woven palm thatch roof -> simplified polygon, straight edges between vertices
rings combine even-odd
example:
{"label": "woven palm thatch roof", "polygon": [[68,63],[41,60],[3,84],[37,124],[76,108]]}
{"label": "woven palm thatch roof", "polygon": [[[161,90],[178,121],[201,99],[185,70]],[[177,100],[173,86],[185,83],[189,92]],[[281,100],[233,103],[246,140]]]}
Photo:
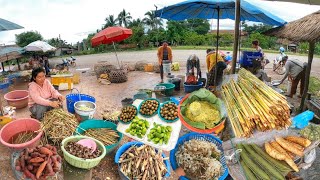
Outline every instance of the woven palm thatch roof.
{"label": "woven palm thatch roof", "polygon": [[275,36],[280,38],[284,38],[288,39],[292,41],[298,41],[315,42],[320,41],[320,11],[316,11],[318,12],[313,13],[302,18],[291,22],[283,26],[271,29],[263,33],[266,35],[271,36]]}

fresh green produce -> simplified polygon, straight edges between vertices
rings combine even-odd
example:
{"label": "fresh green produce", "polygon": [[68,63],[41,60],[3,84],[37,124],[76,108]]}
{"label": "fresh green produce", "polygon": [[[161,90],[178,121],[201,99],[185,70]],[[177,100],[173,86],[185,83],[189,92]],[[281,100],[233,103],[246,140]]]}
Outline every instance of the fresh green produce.
{"label": "fresh green produce", "polygon": [[84,111],[91,111],[94,109],[85,105],[80,105],[78,108],[79,110]]}
{"label": "fresh green produce", "polygon": [[159,102],[155,100],[147,100],[144,102],[143,103],[140,108],[140,114],[145,115],[151,116],[152,115],[157,111],[159,106]]}
{"label": "fresh green produce", "polygon": [[171,134],[172,130],[172,127],[170,126],[166,126],[159,124],[154,123],[154,127],[150,130],[150,133],[146,136],[148,137],[148,141],[152,141],[153,143],[162,145],[163,143],[167,144],[169,139],[170,139]]}
{"label": "fresh green produce", "polygon": [[244,149],[242,149],[242,153],[247,153],[256,164],[260,165],[261,168],[263,168],[265,172],[270,176],[268,177],[274,177],[279,180],[282,179],[284,180],[285,179],[283,175],[271,164],[262,157],[257,155],[257,153],[247,144],[243,144]]}
{"label": "fresh green produce", "polygon": [[176,120],[174,119],[178,118],[178,109],[175,103],[171,102],[170,102],[166,104],[165,104],[161,107],[160,112],[161,117],[162,117],[167,120]]}
{"label": "fresh green produce", "polygon": [[304,137],[312,141],[319,140],[320,140],[320,125],[310,124],[308,126],[300,131],[300,134]]}
{"label": "fresh green produce", "polygon": [[132,120],[136,116],[137,112],[136,108],[133,106],[127,106],[123,108],[119,117],[121,121],[126,122],[128,122]]}
{"label": "fresh green produce", "polygon": [[126,129],[125,133],[129,133],[133,136],[136,136],[140,138],[141,138],[146,134],[147,130],[149,127],[149,123],[148,121],[144,119],[140,119],[137,117],[134,118],[136,119],[133,119],[128,129]]}
{"label": "fresh green produce", "polygon": [[[249,156],[247,152],[246,152],[241,144],[238,144],[237,147],[238,149],[242,149],[242,151],[240,155],[242,160],[253,173],[257,178],[258,179],[270,180],[271,179],[265,171],[261,168],[260,167],[256,162],[252,161]],[[249,176],[249,174],[245,175],[248,176]]]}

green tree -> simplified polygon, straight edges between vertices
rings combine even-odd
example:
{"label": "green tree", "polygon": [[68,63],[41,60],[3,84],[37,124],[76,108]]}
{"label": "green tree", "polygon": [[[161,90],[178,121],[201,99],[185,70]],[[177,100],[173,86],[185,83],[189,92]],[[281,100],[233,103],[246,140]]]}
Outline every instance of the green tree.
{"label": "green tree", "polygon": [[186,21],[168,21],[167,24],[167,40],[178,45],[183,44],[184,36],[185,36],[185,32],[188,31],[187,25]]}
{"label": "green tree", "polygon": [[145,17],[146,16],[143,20],[143,21],[151,30],[155,30],[154,29],[162,27],[163,23],[162,25],[162,20],[156,17],[155,15],[155,11],[149,11],[145,13]]}
{"label": "green tree", "polygon": [[135,19],[133,19],[133,21],[129,23],[129,27],[128,25],[129,28],[136,27],[143,27],[143,21],[139,18]]}
{"label": "green tree", "polygon": [[118,18],[115,18],[114,15],[109,15],[105,20],[106,24],[105,22],[103,29],[104,28],[115,26],[117,25],[119,21],[118,22]]}
{"label": "green tree", "polygon": [[43,40],[43,38],[41,34],[39,32],[35,31],[26,31],[28,32],[24,32],[14,36],[16,36],[16,44],[21,47],[24,47],[33,42],[39,40]]}
{"label": "green tree", "polygon": [[132,36],[128,39],[124,41],[124,43],[128,43],[135,44],[140,48],[142,46],[143,46],[145,39],[144,30],[143,26],[139,25],[140,26],[135,26],[131,27],[131,28],[133,32]]}
{"label": "green tree", "polygon": [[129,24],[132,18],[129,12],[125,12],[127,11],[124,9],[119,13],[118,18],[120,27],[121,26],[128,27]]}
{"label": "green tree", "polygon": [[188,19],[187,22],[187,27],[194,31],[198,34],[204,35],[207,34],[210,29],[210,25],[208,21],[209,20],[203,19]]}
{"label": "green tree", "polygon": [[258,24],[248,25],[248,24],[244,22],[242,23],[243,31],[244,31],[248,33],[249,34],[258,33],[262,33],[272,28],[272,26],[270,25],[262,24]]}

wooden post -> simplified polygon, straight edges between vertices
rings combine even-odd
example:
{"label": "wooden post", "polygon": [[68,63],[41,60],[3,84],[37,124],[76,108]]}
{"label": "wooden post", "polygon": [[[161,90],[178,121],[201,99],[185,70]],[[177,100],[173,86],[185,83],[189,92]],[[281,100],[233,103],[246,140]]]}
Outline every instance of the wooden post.
{"label": "wooden post", "polygon": [[308,90],[309,85],[309,81],[311,69],[312,62],[315,48],[315,42],[309,42],[309,48],[308,59],[308,63],[305,74],[305,81],[303,93],[301,100],[299,111],[301,112],[305,110],[305,102]]}
{"label": "wooden post", "polygon": [[232,61],[232,65],[231,63],[232,67],[231,72],[233,74],[235,74],[236,66],[237,56],[238,50],[239,34],[240,15],[240,0],[236,0],[236,4],[235,17],[235,22],[234,39],[233,52]]}
{"label": "wooden post", "polygon": [[2,67],[3,71],[1,72],[5,72],[5,68],[4,70],[5,66],[4,68],[4,62],[1,62]]}
{"label": "wooden post", "polygon": [[19,58],[15,59],[17,60],[18,70],[21,71],[20,63],[19,62]]}

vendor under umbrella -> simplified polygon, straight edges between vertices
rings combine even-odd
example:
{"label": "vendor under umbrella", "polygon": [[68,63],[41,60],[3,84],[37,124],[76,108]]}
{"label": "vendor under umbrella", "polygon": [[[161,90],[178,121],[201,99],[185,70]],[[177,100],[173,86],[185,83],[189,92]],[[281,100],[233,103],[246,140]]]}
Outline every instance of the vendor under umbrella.
{"label": "vendor under umbrella", "polygon": [[195,73],[194,72],[195,67],[197,70],[197,78],[201,78],[200,60],[199,59],[195,54],[191,55],[190,55],[187,61],[187,70],[186,74],[187,76],[190,75],[190,71],[191,69],[191,74]]}
{"label": "vendor under umbrella", "polygon": [[43,118],[45,112],[46,112],[54,108],[58,108],[62,105],[62,101],[64,101],[65,97],[60,94],[45,77],[45,70],[42,68],[35,68],[32,72],[31,82],[29,85],[29,109],[32,115],[31,116],[39,120]]}

